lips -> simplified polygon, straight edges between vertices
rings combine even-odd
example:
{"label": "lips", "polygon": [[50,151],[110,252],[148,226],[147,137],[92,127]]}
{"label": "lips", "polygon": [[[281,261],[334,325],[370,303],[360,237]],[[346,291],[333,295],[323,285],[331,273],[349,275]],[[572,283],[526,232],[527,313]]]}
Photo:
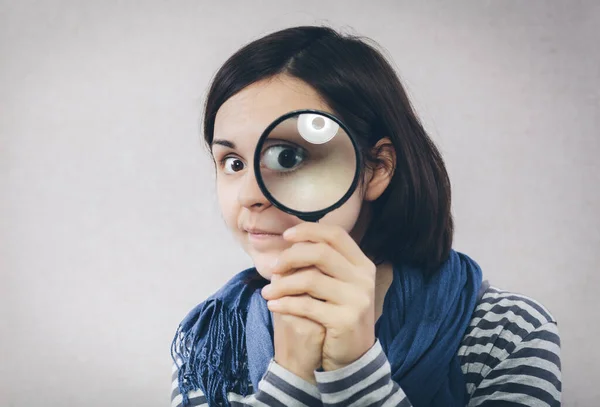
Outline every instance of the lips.
{"label": "lips", "polygon": [[250,234],[257,235],[281,235],[281,233],[276,232],[262,229],[256,228],[244,228],[245,231]]}

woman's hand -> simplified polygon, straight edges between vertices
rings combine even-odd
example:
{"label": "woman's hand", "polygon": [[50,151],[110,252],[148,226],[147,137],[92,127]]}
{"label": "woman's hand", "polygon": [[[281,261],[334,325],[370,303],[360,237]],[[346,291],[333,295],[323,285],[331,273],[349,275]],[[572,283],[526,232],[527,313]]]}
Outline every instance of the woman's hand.
{"label": "woman's hand", "polygon": [[[283,237],[294,244],[288,249],[282,252],[271,272],[282,277],[273,279],[263,290],[263,297],[268,300],[269,309],[275,313],[286,314],[307,318],[320,324],[326,329],[322,352],[322,368],[327,371],[339,369],[357,360],[372,347],[375,341],[374,324],[375,326],[374,293],[376,267],[364,254],[347,232],[336,226],[313,223],[303,223],[285,232]],[[298,348],[296,352],[303,354],[305,350]]]}
{"label": "woman's hand", "polygon": [[[315,322],[305,318],[292,315],[273,312],[274,346],[275,355],[274,359],[277,363],[291,372],[314,385],[316,382],[314,371],[321,367],[322,363],[322,352],[325,334],[325,328],[321,325]],[[272,276],[272,282],[283,277],[279,274]]]}

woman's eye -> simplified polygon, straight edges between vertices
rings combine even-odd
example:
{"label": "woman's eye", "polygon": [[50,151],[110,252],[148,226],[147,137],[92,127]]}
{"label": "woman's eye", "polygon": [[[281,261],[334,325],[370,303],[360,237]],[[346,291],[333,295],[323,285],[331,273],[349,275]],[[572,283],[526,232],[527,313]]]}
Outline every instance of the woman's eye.
{"label": "woman's eye", "polygon": [[293,171],[303,162],[306,157],[306,153],[303,149],[289,145],[278,145],[267,148],[263,154],[263,165],[269,169],[281,172]]}
{"label": "woman's eye", "polygon": [[244,165],[243,161],[238,158],[234,157],[227,157],[222,161],[223,163],[224,172],[228,174],[232,174],[240,171],[244,169]]}

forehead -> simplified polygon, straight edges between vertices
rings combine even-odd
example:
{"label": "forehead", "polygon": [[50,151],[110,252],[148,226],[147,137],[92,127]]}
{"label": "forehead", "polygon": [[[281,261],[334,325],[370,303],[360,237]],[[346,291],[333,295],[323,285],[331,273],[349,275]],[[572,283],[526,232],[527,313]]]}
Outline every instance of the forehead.
{"label": "forehead", "polygon": [[218,110],[215,120],[214,138],[230,140],[242,147],[246,145],[252,147],[269,124],[280,116],[292,110],[305,109],[316,109],[332,113],[330,108],[313,88],[301,80],[285,76],[279,76],[261,81],[248,86],[226,101]]}

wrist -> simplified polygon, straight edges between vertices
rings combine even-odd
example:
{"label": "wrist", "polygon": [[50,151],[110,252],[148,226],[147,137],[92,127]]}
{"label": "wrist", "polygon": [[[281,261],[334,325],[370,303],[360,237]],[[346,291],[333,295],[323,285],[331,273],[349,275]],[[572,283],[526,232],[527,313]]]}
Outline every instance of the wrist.
{"label": "wrist", "polygon": [[311,384],[316,386],[317,383],[315,378],[314,369],[305,367],[306,366],[300,366],[296,363],[292,361],[277,359],[275,356],[274,360],[277,364],[296,376]]}
{"label": "wrist", "polygon": [[334,360],[330,358],[324,358],[322,362],[322,369],[327,372],[342,369],[346,367],[355,363],[362,358],[373,349],[377,341],[378,340],[374,337],[366,341],[362,349],[352,356],[343,360]]}

